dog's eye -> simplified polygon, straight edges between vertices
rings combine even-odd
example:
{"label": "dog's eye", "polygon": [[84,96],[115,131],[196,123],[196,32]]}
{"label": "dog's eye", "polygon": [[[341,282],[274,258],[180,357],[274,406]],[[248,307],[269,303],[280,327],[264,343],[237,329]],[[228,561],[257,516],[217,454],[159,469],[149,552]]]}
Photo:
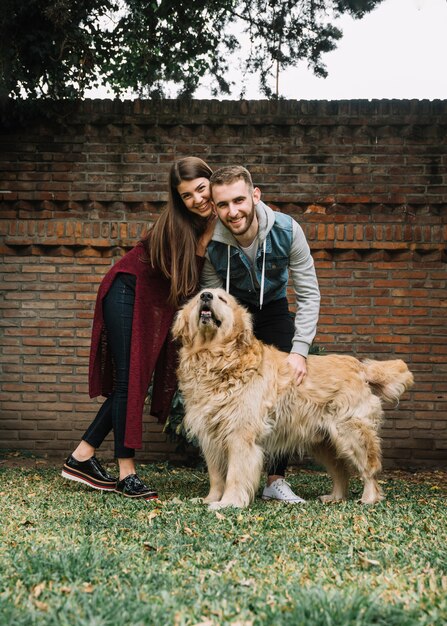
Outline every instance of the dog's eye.
{"label": "dog's eye", "polygon": [[219,299],[226,304],[227,304],[227,299],[226,301],[223,297],[219,296],[218,297]]}

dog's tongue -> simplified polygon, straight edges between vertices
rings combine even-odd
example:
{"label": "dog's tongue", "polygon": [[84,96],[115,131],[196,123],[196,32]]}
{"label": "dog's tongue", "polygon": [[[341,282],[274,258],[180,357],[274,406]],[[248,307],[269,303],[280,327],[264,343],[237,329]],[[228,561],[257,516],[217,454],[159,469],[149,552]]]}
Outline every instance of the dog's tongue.
{"label": "dog's tongue", "polygon": [[207,310],[202,310],[200,316],[203,318],[210,318],[212,316],[211,311]]}

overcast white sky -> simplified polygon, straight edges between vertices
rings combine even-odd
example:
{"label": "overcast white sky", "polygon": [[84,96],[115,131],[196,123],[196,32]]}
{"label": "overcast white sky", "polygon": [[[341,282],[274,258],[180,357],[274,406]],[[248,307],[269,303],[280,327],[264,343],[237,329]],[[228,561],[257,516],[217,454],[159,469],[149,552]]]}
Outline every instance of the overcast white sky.
{"label": "overcast white sky", "polygon": [[[280,95],[288,99],[321,100],[358,99],[447,99],[447,0],[384,0],[377,8],[360,20],[345,16],[335,24],[344,32],[337,49],[323,56],[328,72],[328,78],[316,78],[304,63],[283,73],[280,78]],[[231,95],[225,98],[238,99],[241,91],[240,64],[235,58],[229,75],[236,83]],[[263,99],[256,77],[249,77],[244,98],[249,99]],[[101,98],[114,97],[104,88],[87,92],[86,97]],[[205,80],[203,86],[195,93],[194,98],[208,99],[212,97]],[[129,94],[130,99],[136,97]]]}
{"label": "overcast white sky", "polygon": [[[291,99],[323,99],[327,100],[350,99],[447,99],[447,0],[384,0],[377,8],[360,20],[345,17],[337,24],[343,32],[343,37],[339,42],[337,49],[325,55],[324,59],[328,72],[327,79],[317,78],[305,65],[286,71],[280,78],[280,96]],[[251,79],[245,96],[248,100],[262,98],[255,79]],[[202,88],[195,93],[195,98],[210,98],[209,90]],[[232,97],[239,98],[240,84],[233,92]]]}

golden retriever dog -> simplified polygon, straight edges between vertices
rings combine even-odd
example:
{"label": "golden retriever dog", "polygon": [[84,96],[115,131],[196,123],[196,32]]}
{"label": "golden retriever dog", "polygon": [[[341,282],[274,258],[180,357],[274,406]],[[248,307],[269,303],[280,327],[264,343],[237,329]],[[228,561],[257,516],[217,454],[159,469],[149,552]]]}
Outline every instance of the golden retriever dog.
{"label": "golden retriever dog", "polygon": [[320,497],[325,502],[341,501],[347,497],[349,477],[353,474],[360,475],[364,485],[361,503],[373,504],[384,498],[376,478],[381,468],[381,447],[378,432],[383,416],[382,401],[397,402],[404,391],[412,385],[413,377],[403,360],[376,361],[372,360],[360,361],[351,356],[339,355],[309,356],[307,362],[308,373],[300,385],[295,384],[285,353],[256,339],[253,334],[250,313],[223,289],[205,289],[194,297],[178,312],[173,328],[173,334],[181,343],[178,377],[186,408],[185,426],[188,433],[196,437],[203,452],[209,473],[210,491],[205,500],[213,510],[229,506],[246,507],[253,499],[258,488],[265,456],[309,453],[325,466],[333,482],[332,493]]}

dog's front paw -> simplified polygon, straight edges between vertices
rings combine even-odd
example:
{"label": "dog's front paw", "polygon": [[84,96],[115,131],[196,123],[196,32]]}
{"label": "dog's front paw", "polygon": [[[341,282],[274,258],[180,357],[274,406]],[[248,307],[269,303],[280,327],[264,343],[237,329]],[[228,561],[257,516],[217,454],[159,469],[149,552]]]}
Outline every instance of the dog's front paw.
{"label": "dog's front paw", "polygon": [[234,508],[243,508],[243,505],[237,503],[229,502],[217,501],[219,502],[213,502],[208,505],[209,510],[218,510],[220,509],[233,507]]}
{"label": "dog's front paw", "polygon": [[220,501],[222,494],[210,493],[204,498],[203,499],[203,503],[206,504],[211,504]]}
{"label": "dog's front paw", "polygon": [[328,495],[323,495],[319,496],[320,501],[324,503],[329,503],[345,501],[343,500],[347,499],[343,496],[340,496],[333,494],[326,494]]}
{"label": "dog's front paw", "polygon": [[362,498],[357,501],[359,504],[372,505],[376,504],[384,500],[385,496],[381,494],[377,494],[376,496],[372,496],[368,497],[363,496]]}
{"label": "dog's front paw", "polygon": [[204,505],[208,505],[208,508],[212,509],[213,505],[218,504],[218,501],[214,500],[212,500],[202,499],[202,504]]}
{"label": "dog's front paw", "polygon": [[[209,502],[208,507],[209,510],[213,511],[218,510],[222,508],[224,508],[224,504],[223,507],[219,501],[215,502],[217,501],[213,502]],[[205,503],[205,500],[204,501]]]}

